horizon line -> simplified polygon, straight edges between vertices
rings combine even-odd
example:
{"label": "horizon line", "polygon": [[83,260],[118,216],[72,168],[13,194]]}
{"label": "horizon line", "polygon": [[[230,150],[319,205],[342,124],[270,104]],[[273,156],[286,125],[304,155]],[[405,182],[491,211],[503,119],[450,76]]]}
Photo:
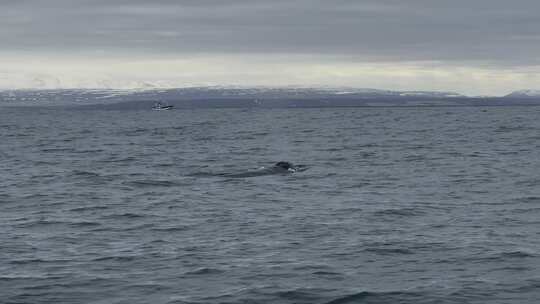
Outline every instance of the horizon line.
{"label": "horizon line", "polygon": [[[174,90],[185,89],[202,88],[211,89],[211,88],[228,89],[307,89],[346,90],[364,90],[406,93],[420,92],[431,93],[453,93],[461,96],[460,97],[478,98],[479,97],[506,97],[514,93],[531,92],[537,92],[540,96],[540,90],[532,89],[516,89],[502,95],[488,95],[484,94],[474,95],[462,93],[458,91],[448,90],[415,90],[417,89],[409,90],[387,89],[353,86],[313,85],[252,85],[204,84],[196,84],[181,86],[160,86],[149,83],[147,86],[124,87],[120,86],[116,87],[112,86],[87,86],[71,87],[67,86],[51,87],[0,87],[0,91],[43,91],[66,90],[123,91],[141,91],[164,90]],[[346,92],[352,94],[361,92]]]}

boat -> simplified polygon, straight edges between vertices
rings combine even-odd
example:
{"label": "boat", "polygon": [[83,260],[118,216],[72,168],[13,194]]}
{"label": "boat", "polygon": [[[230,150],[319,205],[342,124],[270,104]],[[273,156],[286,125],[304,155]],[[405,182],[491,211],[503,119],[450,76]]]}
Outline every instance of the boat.
{"label": "boat", "polygon": [[170,110],[174,108],[172,107],[174,106],[170,105],[160,102],[156,102],[152,108],[152,110]]}

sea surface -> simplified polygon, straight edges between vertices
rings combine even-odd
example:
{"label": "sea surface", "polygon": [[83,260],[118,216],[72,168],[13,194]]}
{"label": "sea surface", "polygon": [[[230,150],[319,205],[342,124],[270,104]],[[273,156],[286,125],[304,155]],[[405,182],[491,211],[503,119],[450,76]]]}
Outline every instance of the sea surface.
{"label": "sea surface", "polygon": [[[323,304],[376,303],[540,303],[540,107],[458,107],[310,109],[216,109],[153,111],[82,110],[75,108],[4,108],[0,108],[0,303],[318,303]],[[309,168],[302,172],[266,175],[248,174],[280,161],[289,161]]]}

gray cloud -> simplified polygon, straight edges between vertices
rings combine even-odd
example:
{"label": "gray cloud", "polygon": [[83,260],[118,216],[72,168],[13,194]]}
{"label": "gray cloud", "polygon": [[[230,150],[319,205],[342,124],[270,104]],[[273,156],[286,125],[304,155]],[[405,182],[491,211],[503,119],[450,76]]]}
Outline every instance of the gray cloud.
{"label": "gray cloud", "polygon": [[338,56],[360,61],[380,61],[430,60],[460,63],[481,63],[505,66],[540,64],[540,19],[537,15],[540,10],[540,2],[536,0],[451,0],[370,0],[356,1],[336,0],[332,1],[318,0],[178,0],[106,0],[0,0],[0,41],[3,51],[41,52],[45,51],[61,53],[103,51],[110,54],[133,53],[147,54],[242,53],[291,53]]}

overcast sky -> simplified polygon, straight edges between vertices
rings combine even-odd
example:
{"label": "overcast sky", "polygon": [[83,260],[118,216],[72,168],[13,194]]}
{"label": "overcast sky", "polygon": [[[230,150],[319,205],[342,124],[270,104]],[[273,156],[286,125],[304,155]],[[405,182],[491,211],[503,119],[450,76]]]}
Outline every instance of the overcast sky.
{"label": "overcast sky", "polygon": [[71,0],[0,0],[0,88],[41,87],[134,87],[146,84],[165,86],[212,85],[315,85],[369,87],[385,89],[451,90],[469,94],[504,94],[517,89],[540,89],[540,1],[535,0],[312,0]]}

